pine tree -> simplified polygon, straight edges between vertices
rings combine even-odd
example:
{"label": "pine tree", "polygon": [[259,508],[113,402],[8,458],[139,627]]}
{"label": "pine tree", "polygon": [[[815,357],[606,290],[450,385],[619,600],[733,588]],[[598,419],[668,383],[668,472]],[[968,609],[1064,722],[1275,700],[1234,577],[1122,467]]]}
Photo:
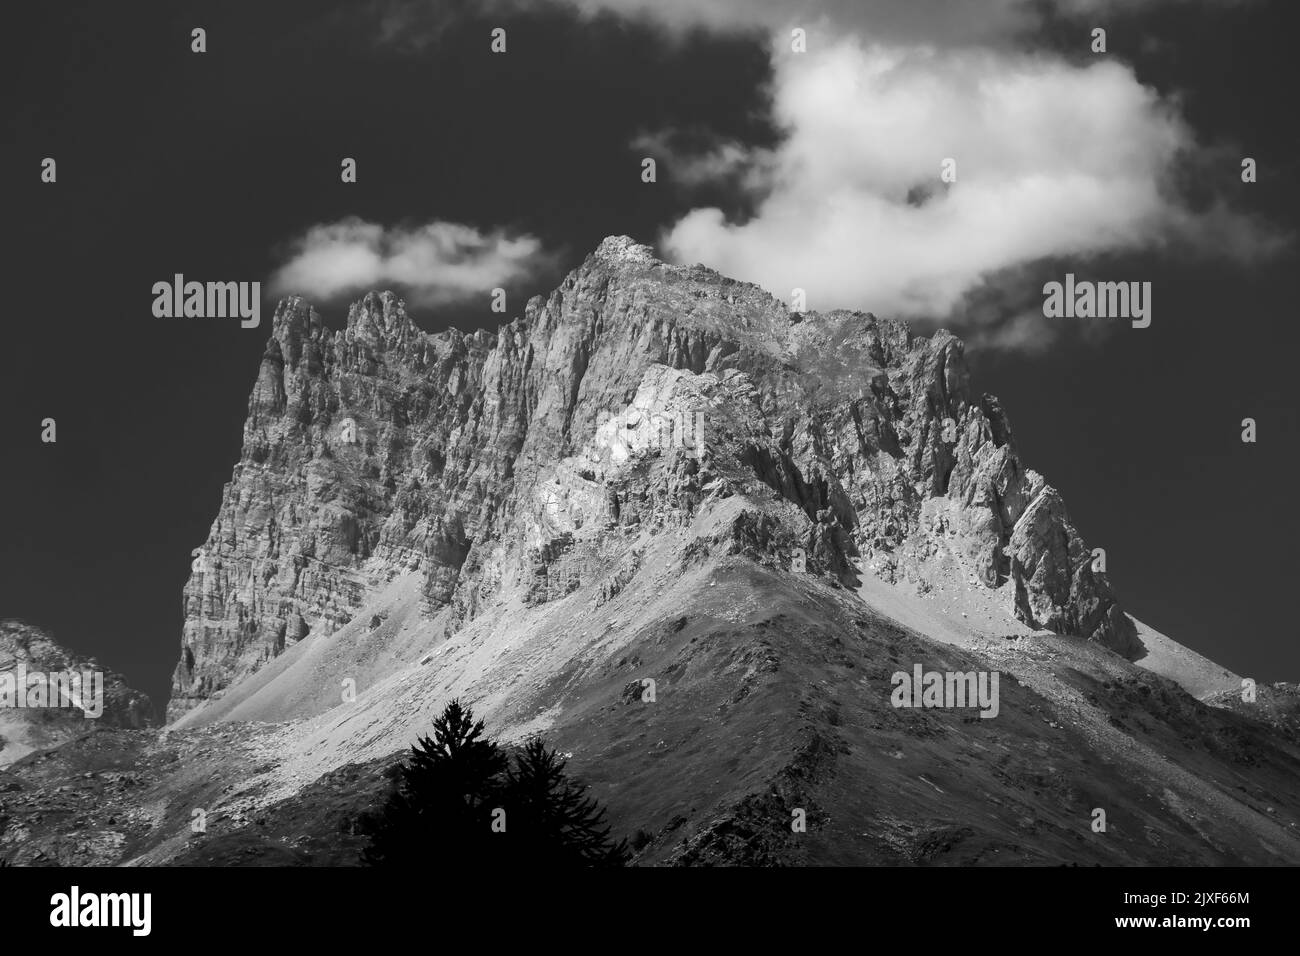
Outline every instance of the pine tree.
{"label": "pine tree", "polygon": [[407,867],[438,863],[473,867],[489,862],[501,846],[490,842],[492,810],[501,803],[501,779],[508,761],[495,742],[484,736],[484,723],[473,719],[472,712],[453,699],[435,721],[433,736],[420,738],[406,763],[400,767],[398,787],[377,817],[370,818],[362,827],[371,835],[371,845],[363,852],[363,861],[375,865]]}
{"label": "pine tree", "polygon": [[403,867],[427,866],[431,863],[467,869],[513,865],[527,867],[625,866],[629,855],[625,841],[613,842],[602,810],[584,788],[564,774],[565,761],[539,739],[531,740],[510,760],[459,701],[451,701],[434,724],[433,737],[422,737],[398,772],[398,785],[379,812],[361,821],[361,829],[371,840],[361,858],[371,865]]}
{"label": "pine tree", "polygon": [[548,749],[540,738],[532,738],[518,754],[506,774],[505,795],[509,860],[520,865],[565,867],[580,866],[625,866],[629,856],[626,841],[613,842],[610,838],[610,827],[604,825],[604,810],[586,794],[586,788],[568,778],[564,771],[567,762],[554,750]]}

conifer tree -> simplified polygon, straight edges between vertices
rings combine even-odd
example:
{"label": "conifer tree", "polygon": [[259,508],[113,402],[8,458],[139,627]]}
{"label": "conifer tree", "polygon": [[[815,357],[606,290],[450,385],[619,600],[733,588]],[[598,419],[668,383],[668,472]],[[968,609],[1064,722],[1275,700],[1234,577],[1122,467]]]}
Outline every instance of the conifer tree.
{"label": "conifer tree", "polygon": [[582,786],[564,774],[565,762],[539,738],[531,739],[510,761],[495,741],[485,735],[483,721],[475,721],[471,711],[454,699],[435,721],[432,737],[422,737],[398,772],[398,784],[380,811],[361,821],[361,830],[371,838],[361,857],[370,865],[413,867],[434,864],[464,868],[515,866],[527,867],[623,866],[629,858],[626,841],[612,842],[603,811]]}
{"label": "conifer tree", "polygon": [[398,787],[378,816],[364,826],[372,838],[362,858],[375,865],[402,866],[426,865],[435,860],[469,866],[485,863],[499,846],[489,843],[492,810],[500,801],[502,777],[508,760],[494,741],[484,735],[483,721],[474,721],[471,711],[453,699],[435,721],[432,737],[421,737],[400,769]]}
{"label": "conifer tree", "polygon": [[612,842],[609,827],[604,825],[604,811],[586,792],[586,788],[568,778],[564,771],[567,762],[539,738],[533,738],[517,753],[506,775],[505,802],[508,811],[511,860],[527,866],[625,866],[629,855],[625,841]]}

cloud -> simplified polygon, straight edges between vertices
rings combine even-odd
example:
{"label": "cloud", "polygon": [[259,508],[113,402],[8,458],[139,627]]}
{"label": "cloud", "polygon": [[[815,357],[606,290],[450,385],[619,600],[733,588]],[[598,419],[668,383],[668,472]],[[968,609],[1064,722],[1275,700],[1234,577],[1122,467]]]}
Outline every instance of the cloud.
{"label": "cloud", "polygon": [[492,289],[525,280],[550,264],[550,256],[544,252],[540,241],[529,235],[512,236],[500,229],[484,232],[467,225],[437,220],[418,227],[386,227],[353,217],[329,224],[315,225],[289,245],[289,260],[272,276],[271,289],[278,294],[298,294],[323,300],[388,285],[401,285],[409,299],[423,306],[436,306],[488,295]]}
{"label": "cloud", "polygon": [[[702,262],[728,275],[758,283],[783,299],[804,288],[810,309],[867,308],[888,314],[946,319],[953,325],[976,320],[957,311],[968,294],[1002,274],[1024,277],[1026,265],[1045,260],[1083,261],[1096,256],[1171,247],[1250,260],[1276,250],[1280,239],[1221,204],[1196,212],[1171,191],[1180,163],[1189,162],[1197,147],[1193,133],[1172,105],[1138,82],[1131,69],[1111,58],[1075,65],[1055,57],[986,48],[938,49],[932,46],[868,45],[850,34],[799,55],[778,44],[773,54],[772,117],[786,138],[773,150],[753,150],[748,162],[728,150],[712,158],[666,156],[659,161],[670,179],[679,157],[696,180],[701,170],[743,168],[753,195],[753,217],[732,222],[717,208],[696,208],[667,228],[661,242],[669,256],[681,262]],[[940,182],[941,162],[956,160],[956,183]],[[987,339],[1024,343],[1029,326],[1021,319],[1014,335]]]}
{"label": "cloud", "polygon": [[335,5],[325,19],[332,29],[340,29],[350,36],[367,36],[378,48],[402,54],[422,55],[449,38],[458,26],[485,17],[509,17],[525,11],[528,0],[348,0]]}
{"label": "cloud", "polygon": [[750,191],[762,189],[770,172],[771,152],[755,148],[735,140],[718,141],[713,137],[695,132],[688,136],[679,130],[660,130],[638,134],[630,143],[633,149],[648,156],[672,157],[671,176],[676,185],[695,187],[721,182]]}
{"label": "cloud", "polygon": [[[660,24],[677,31],[701,28],[718,31],[785,30],[798,25],[808,29],[811,40],[814,25],[835,25],[822,31],[822,41],[847,31],[883,43],[923,43],[947,46],[970,44],[1001,46],[1059,16],[1080,19],[1116,12],[1131,14],[1160,5],[1191,4],[1207,0],[560,0],[586,15],[606,12]],[[1208,0],[1225,6],[1250,0]]]}
{"label": "cloud", "polygon": [[[804,288],[811,308],[859,308],[962,327],[969,341],[999,348],[1040,349],[1054,328],[1037,320],[1043,282],[1069,270],[1132,264],[1126,257],[1146,254],[1218,256],[1249,262],[1277,252],[1289,238],[1227,202],[1239,157],[1200,143],[1175,100],[1143,85],[1121,59],[1090,56],[1088,27],[1162,7],[1248,4],[1243,0],[551,0],[551,7],[663,26],[667,38],[697,29],[747,33],[770,44],[772,75],[757,97],[768,100],[771,126],[781,134],[775,146],[709,138],[696,129],[645,130],[628,144],[640,154],[656,157],[663,186],[697,194],[696,207],[668,224],[660,239],[666,256],[758,283],[783,299]],[[392,34],[443,8],[426,0],[380,0],[392,6]],[[1078,47],[1070,56],[1040,46],[1045,25],[1057,33],[1077,29]],[[796,25],[807,30],[807,53],[792,53],[789,30]],[[957,182],[940,181],[940,163],[956,160]],[[1189,180],[1203,196],[1192,201],[1178,189]],[[521,0],[490,0],[494,10],[512,9]]]}
{"label": "cloud", "polygon": [[377,45],[419,53],[443,38],[454,23],[488,17],[508,18],[550,7],[570,11],[588,19],[606,15],[665,28],[671,37],[699,29],[725,33],[785,32],[798,25],[808,31],[811,44],[849,33],[884,43],[922,43],[944,46],[1009,46],[1051,22],[1066,19],[1091,26],[1105,26],[1100,18],[1113,14],[1134,15],[1159,6],[1244,5],[1258,0],[548,0],[547,4],[532,0],[352,0],[346,8],[347,21],[372,34]]}

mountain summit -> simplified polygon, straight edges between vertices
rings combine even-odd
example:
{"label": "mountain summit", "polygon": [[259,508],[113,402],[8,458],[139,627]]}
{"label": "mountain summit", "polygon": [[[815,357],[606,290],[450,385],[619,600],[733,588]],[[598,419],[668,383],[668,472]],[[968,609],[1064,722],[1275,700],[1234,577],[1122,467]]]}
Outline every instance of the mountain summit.
{"label": "mountain summit", "polygon": [[[633,553],[641,537],[726,509],[738,549],[769,568],[790,570],[801,550],[807,572],[852,589],[861,573],[931,589],[938,581],[976,581],[1011,618],[1033,628],[1090,638],[1132,659],[1144,650],[1055,489],[1019,459],[1007,416],[995,398],[971,394],[961,341],[946,332],[919,338],[900,323],[857,312],[796,313],[756,286],[732,281],[706,268],[669,266],[627,236],[608,237],[547,299],[533,298],[520,318],[492,333],[422,333],[393,294],[368,294],[350,310],[345,330],[331,331],[301,298],[281,301],[249,406],[242,456],[185,591],[186,623],[168,716],[173,721],[249,676],[311,633],[328,634],[346,624],[396,575],[419,573],[424,610],[448,637],[490,605],[536,598],[560,557],[600,537],[605,548]],[[583,464],[614,437],[598,429],[602,415],[626,421],[628,412],[702,421],[703,453],[692,457],[671,448],[599,469]]]}

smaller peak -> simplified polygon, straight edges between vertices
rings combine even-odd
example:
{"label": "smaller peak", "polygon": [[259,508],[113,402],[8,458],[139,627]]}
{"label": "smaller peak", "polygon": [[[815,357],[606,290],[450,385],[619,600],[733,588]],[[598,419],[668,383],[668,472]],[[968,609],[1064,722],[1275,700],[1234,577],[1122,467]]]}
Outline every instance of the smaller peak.
{"label": "smaller peak", "polygon": [[650,246],[639,243],[625,235],[614,235],[604,238],[593,254],[595,258],[611,262],[625,262],[654,263],[658,260]]}
{"label": "smaller peak", "polygon": [[424,341],[426,335],[406,310],[404,300],[390,291],[378,292],[372,290],[350,307],[343,336],[346,342],[360,344],[376,350],[404,349]]}
{"label": "smaller peak", "polygon": [[275,310],[272,325],[272,338],[282,338],[288,335],[301,336],[310,334],[311,330],[321,324],[320,318],[308,301],[301,296],[291,295],[279,300]]}
{"label": "smaller peak", "polygon": [[385,316],[404,312],[404,302],[390,291],[376,291],[372,290],[356,301],[350,307],[348,317],[348,326],[354,325],[363,318],[370,316],[381,318]]}
{"label": "smaller peak", "polygon": [[390,291],[371,291],[351,306],[347,318],[347,330],[362,328],[381,334],[403,333],[415,328],[413,321],[405,310],[405,301]]}
{"label": "smaller peak", "polygon": [[299,295],[290,295],[279,299],[275,310],[277,315],[294,313],[307,314],[311,311],[311,304],[303,297]]}

